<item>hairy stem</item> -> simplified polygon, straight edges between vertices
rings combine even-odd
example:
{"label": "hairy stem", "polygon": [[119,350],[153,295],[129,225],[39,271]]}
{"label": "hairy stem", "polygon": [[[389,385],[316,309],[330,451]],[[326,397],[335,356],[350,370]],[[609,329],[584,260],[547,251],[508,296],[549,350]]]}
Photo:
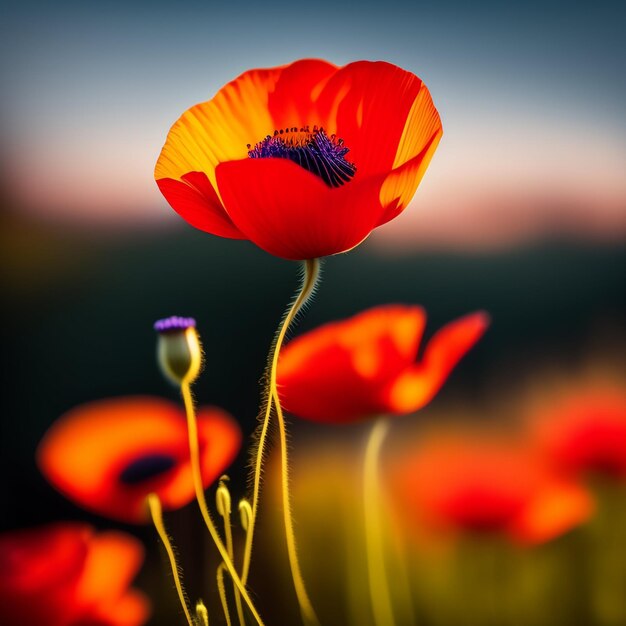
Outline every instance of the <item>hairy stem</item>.
{"label": "hairy stem", "polygon": [[281,452],[281,491],[283,506],[283,517],[284,521],[288,554],[295,589],[304,623],[308,626],[319,626],[319,622],[308,596],[298,561],[296,541],[293,526],[289,488],[288,448],[285,422],[275,383],[272,390],[277,415]]}
{"label": "hairy stem", "polygon": [[245,586],[235,568],[226,548],[221,539],[210,514],[206,503],[201,473],[197,424],[194,404],[189,383],[184,381],[181,385],[181,391],[187,416],[187,420],[193,481],[197,501],[206,525],[228,572],[258,625],[263,626],[263,622],[254,605]]}
{"label": "hairy stem", "polygon": [[195,623],[190,614],[185,594],[183,588],[179,573],[179,569],[171,542],[164,526],[162,515],[162,509],[160,501],[157,495],[153,493],[147,496],[147,502],[153,523],[163,543],[168,556],[176,590],[182,607],[189,626],[195,626]]}
{"label": "hairy stem", "polygon": [[319,258],[305,261],[302,285],[278,328],[276,336],[268,360],[268,388],[266,394],[266,404],[255,457],[251,511],[246,537],[242,574],[242,581],[247,581],[250,565],[256,519],[257,519],[261,481],[263,472],[263,466],[272,407],[276,407],[279,424],[281,455],[281,483],[288,554],[295,588],[303,618],[307,624],[319,624],[309,599],[301,575],[296,553],[288,491],[288,474],[286,432],[276,386],[278,359],[286,334],[298,313],[314,291],[320,275],[320,263]]}
{"label": "hairy stem", "polygon": [[224,563],[222,563],[217,567],[216,579],[218,591],[223,611],[226,621],[227,626],[232,626],[230,614],[224,581],[224,574],[223,574],[225,567]]}
{"label": "hairy stem", "polygon": [[202,600],[199,600],[196,605],[196,619],[198,623],[198,626],[209,626],[209,619],[208,612]]}
{"label": "hairy stem", "polygon": [[[232,531],[231,518],[231,497],[226,483],[228,476],[223,476],[220,481],[216,496],[217,511],[223,519],[225,543],[227,551],[232,562],[234,563],[234,552]],[[233,589],[237,615],[240,626],[245,626],[241,596],[236,585],[233,580]]]}

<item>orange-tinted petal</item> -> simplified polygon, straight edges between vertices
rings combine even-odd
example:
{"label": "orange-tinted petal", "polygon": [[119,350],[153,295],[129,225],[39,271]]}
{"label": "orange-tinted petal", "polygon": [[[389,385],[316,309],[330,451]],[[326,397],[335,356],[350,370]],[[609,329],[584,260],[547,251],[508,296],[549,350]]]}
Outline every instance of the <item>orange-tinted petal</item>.
{"label": "orange-tinted petal", "polygon": [[168,178],[163,178],[157,181],[160,190],[174,210],[190,224],[196,228],[221,237],[237,239],[245,238],[234,225],[225,211],[218,196],[205,173],[201,172],[190,172],[181,176],[180,180]]}
{"label": "orange-tinted petal", "polygon": [[254,143],[273,131],[273,121],[268,109],[268,95],[274,88],[283,68],[247,71],[220,89],[213,99],[196,105],[187,110],[171,128],[155,167],[155,177],[157,181],[164,178],[179,180],[188,172],[204,172],[215,189],[215,168],[218,163],[247,157],[247,144]]}
{"label": "orange-tinted petal", "polygon": [[146,595],[136,589],[130,589],[124,595],[89,609],[79,618],[68,626],[140,626],[145,623],[150,615],[150,603]]}
{"label": "orange-tinted petal", "polygon": [[217,172],[219,190],[228,213],[236,227],[255,244],[273,255],[293,260],[302,260],[325,256],[349,250],[366,238],[380,219],[383,209],[379,201],[381,179],[373,177],[363,179],[357,174],[354,180],[338,188],[331,188],[318,177],[286,159],[246,159],[218,165]]}
{"label": "orange-tinted petal", "polygon": [[532,500],[518,518],[514,520],[509,529],[512,536],[523,543],[537,544],[546,542],[560,536],[587,521],[591,516],[595,508],[593,499],[588,491],[581,486],[573,483],[566,483],[547,480],[537,492]]}
{"label": "orange-tinted petal", "polygon": [[107,531],[95,535],[90,542],[89,549],[84,568],[77,590],[77,597],[82,605],[91,606],[116,600],[124,594],[136,575],[143,561],[144,553],[142,544],[136,539],[126,533],[114,531]]}
{"label": "orange-tinted petal", "polygon": [[441,132],[433,135],[419,154],[390,173],[385,180],[381,189],[380,200],[385,209],[378,226],[386,223],[401,213],[412,199],[423,177],[441,138]]}
{"label": "orange-tinted petal", "polygon": [[[52,426],[41,443],[38,452],[38,463],[46,478],[65,495],[80,505],[105,516],[124,521],[140,523],[148,521],[145,499],[150,492],[158,493],[164,509],[178,508],[189,502],[194,495],[189,458],[187,429],[184,414],[177,405],[157,398],[143,397],[109,399],[84,405],[69,412]],[[206,486],[221,474],[237,453],[241,438],[239,427],[227,413],[215,408],[208,408],[198,412],[198,425],[203,481]]]}
{"label": "orange-tinted petal", "polygon": [[489,323],[489,316],[483,312],[477,312],[451,322],[435,333],[426,346],[422,360],[408,369],[389,385],[382,393],[390,410],[396,413],[406,413],[418,410],[430,402],[442,386],[453,369],[461,359],[474,345],[484,333]]}
{"label": "orange-tinted petal", "polygon": [[311,93],[318,83],[334,72],[336,67],[324,61],[314,60],[302,60],[286,66],[245,72],[220,90],[212,100],[191,107],[174,125],[170,131],[156,165],[155,176],[159,188],[172,207],[193,226],[219,236],[240,239],[244,237],[234,226],[224,209],[217,192],[215,169],[218,163],[247,157],[247,144],[253,145],[278,128],[306,125],[313,115]]}
{"label": "orange-tinted petal", "polygon": [[285,408],[298,416],[319,421],[349,421],[363,418],[385,410],[379,399],[380,388],[406,368],[415,359],[425,323],[426,316],[422,308],[416,306],[389,305],[376,307],[346,320],[330,323],[293,340],[281,352],[278,370],[278,380],[280,396]]}
{"label": "orange-tinted petal", "polygon": [[317,123],[308,119],[312,112],[311,94],[318,84],[335,71],[335,65],[319,60],[303,60],[285,66],[247,71],[220,89],[211,100],[196,105],[187,110],[171,128],[155,168],[155,177],[157,181],[164,178],[179,180],[188,172],[204,172],[215,188],[215,168],[218,163],[245,158],[248,151],[247,144],[253,145],[278,128]]}
{"label": "orange-tinted petal", "polygon": [[[415,99],[408,114],[400,140],[393,165],[394,170],[420,156],[434,143],[433,152],[443,133],[441,120],[432,100],[430,93],[426,86],[422,83]],[[431,154],[428,160],[433,156]]]}
{"label": "orange-tinted petal", "polygon": [[87,555],[89,542],[92,532],[88,525],[73,523],[59,523],[37,528],[11,532],[0,535],[0,615],[2,626],[65,626],[77,610],[75,594]]}
{"label": "orange-tinted petal", "polygon": [[[374,174],[388,173],[393,168],[407,121],[422,87],[422,81],[415,75],[389,63],[381,62],[358,61],[339,68],[323,87],[316,102],[321,122],[330,133],[335,133],[343,139],[350,150],[348,158],[355,163],[360,174],[366,176]],[[414,111],[413,118],[419,117]],[[408,147],[405,152],[411,153]]]}

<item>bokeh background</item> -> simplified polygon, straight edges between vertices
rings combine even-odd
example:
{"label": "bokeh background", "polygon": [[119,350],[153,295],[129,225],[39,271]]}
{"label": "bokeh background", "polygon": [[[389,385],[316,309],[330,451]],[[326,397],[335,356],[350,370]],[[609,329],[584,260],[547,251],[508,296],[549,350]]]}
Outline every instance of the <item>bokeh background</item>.
{"label": "bokeh background", "polygon": [[[486,336],[464,360],[431,406],[418,415],[396,420],[391,438],[414,431],[416,421],[440,422],[462,411],[476,421],[513,420],[531,391],[557,380],[560,386],[599,372],[623,382],[626,209],[626,147],[623,8],[611,2],[576,7],[570,3],[422,3],[391,0],[381,3],[318,2],[55,3],[5,2],[0,29],[0,64],[3,86],[0,113],[0,200],[2,208],[3,379],[0,442],[0,526],[3,531],[59,519],[86,519],[102,529],[113,524],[75,508],[49,487],[34,466],[34,451],[43,433],[58,416],[81,402],[125,394],[152,394],[176,399],[155,366],[153,320],[172,314],[194,315],[204,341],[208,365],[196,390],[200,401],[224,407],[239,419],[246,437],[253,432],[259,399],[259,382],[274,329],[299,279],[296,264],[273,258],[246,242],[221,240],[190,228],[165,204],[151,172],[169,127],[186,107],[211,97],[220,86],[249,67],[277,66],[302,57],[321,57],[340,64],[359,59],[384,59],[414,72],[426,82],[443,119],[444,137],[411,207],[353,252],[326,260],[322,287],[296,332],[387,302],[421,303],[430,314],[427,335],[454,318],[482,308],[494,319]],[[357,459],[367,427],[324,427],[293,421],[294,477],[314,466],[320,452],[332,447],[340,457]],[[193,505],[171,517],[170,525],[185,561],[190,597],[202,596],[210,578],[195,547],[205,540]],[[178,613],[152,529],[128,528],[148,545],[148,560],[139,582],[154,598],[159,611],[150,624],[172,624]],[[244,491],[246,454],[243,450],[230,472],[234,493]],[[281,591],[269,586],[261,603],[274,610]]]}

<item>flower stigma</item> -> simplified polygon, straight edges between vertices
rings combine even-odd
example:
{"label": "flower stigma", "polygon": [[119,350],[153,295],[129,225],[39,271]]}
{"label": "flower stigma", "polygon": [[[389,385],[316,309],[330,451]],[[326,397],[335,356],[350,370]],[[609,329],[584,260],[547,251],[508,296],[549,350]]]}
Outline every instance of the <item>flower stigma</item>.
{"label": "flower stigma", "polygon": [[154,330],[160,333],[172,331],[183,331],[191,327],[195,327],[196,323],[194,318],[177,316],[170,316],[170,317],[156,321],[154,324]]}
{"label": "flower stigma", "polygon": [[314,126],[312,131],[308,125],[298,129],[297,127],[275,130],[273,135],[268,135],[254,146],[248,143],[248,157],[253,158],[280,158],[289,159],[306,170],[318,176],[330,187],[338,187],[350,181],[356,172],[356,166],[344,157],[350,151],[344,144],[343,139],[337,138],[335,134],[328,136],[322,127]]}

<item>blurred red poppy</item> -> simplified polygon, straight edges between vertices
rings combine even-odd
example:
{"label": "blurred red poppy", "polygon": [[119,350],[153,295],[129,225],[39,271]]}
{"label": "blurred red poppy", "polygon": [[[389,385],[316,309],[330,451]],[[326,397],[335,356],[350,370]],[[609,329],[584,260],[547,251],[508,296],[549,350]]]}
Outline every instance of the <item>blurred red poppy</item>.
{"label": "blurred red poppy", "polygon": [[365,239],[373,229],[396,217],[410,202],[442,136],[442,124],[426,87],[418,77],[389,63],[360,61],[339,67],[325,61],[308,59],[276,68],[249,70],[220,89],[212,100],[193,106],[172,126],[156,165],[155,176],[159,188],[172,207],[194,227],[222,237],[249,240],[273,255],[294,260],[312,259],[349,250]]}
{"label": "blurred red poppy", "polygon": [[149,604],[143,593],[129,587],[143,560],[143,549],[139,542],[127,534],[115,531],[96,533],[89,525],[73,523],[58,523],[33,529],[13,531],[0,536],[0,623],[7,626],[139,626],[147,620],[149,613]]}
{"label": "blurred red poppy", "polygon": [[431,401],[458,362],[483,334],[489,323],[487,313],[477,312],[458,319],[439,330],[426,345],[422,357],[417,359],[419,346],[426,323],[426,313],[420,306],[385,305],[370,309],[346,320],[326,324],[291,341],[281,352],[278,369],[278,382],[281,401],[287,410],[306,419],[329,422],[347,422],[381,414],[402,414],[416,411]]}
{"label": "blurred red poppy", "polygon": [[508,443],[459,437],[435,439],[422,445],[408,460],[397,462],[394,481],[399,486],[400,510],[409,510],[412,519],[423,523],[425,527],[441,531],[461,531],[475,533],[499,533],[519,542],[531,544],[545,542],[566,532],[588,519],[593,509],[593,502],[588,492],[578,484],[558,478],[550,473],[529,451]]}
{"label": "blurred red poppy", "polygon": [[550,402],[540,410],[534,423],[534,431],[540,446],[555,466],[562,471],[575,474],[592,473],[611,477],[622,480],[626,478],[626,394],[616,387],[598,386],[571,391],[556,401]]}
{"label": "blurred red poppy", "polygon": [[[107,517],[127,522],[143,523],[149,520],[145,499],[150,492],[158,494],[164,509],[179,508],[194,498],[185,415],[177,405],[158,398],[146,397],[123,397],[98,401],[77,407],[60,418],[49,430],[40,444],[37,455],[39,466],[46,477],[61,493],[85,508]],[[206,487],[224,472],[239,451],[241,440],[240,429],[232,417],[218,408],[211,407],[198,410],[198,430],[203,480]]]}

